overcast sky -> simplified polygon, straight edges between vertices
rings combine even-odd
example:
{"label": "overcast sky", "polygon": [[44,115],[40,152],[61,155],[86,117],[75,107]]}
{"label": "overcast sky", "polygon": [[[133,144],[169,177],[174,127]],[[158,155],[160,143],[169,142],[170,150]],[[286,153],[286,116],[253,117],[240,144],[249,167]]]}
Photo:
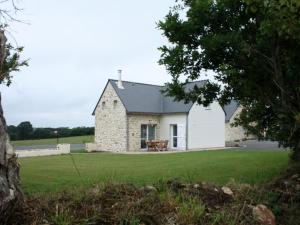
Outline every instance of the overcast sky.
{"label": "overcast sky", "polygon": [[85,1],[81,0],[22,0],[19,5],[25,10],[17,17],[25,21],[29,21],[30,25],[22,24],[13,24],[12,33],[18,44],[25,47],[23,58],[30,58],[29,67],[23,69],[14,76],[12,85],[8,88],[2,86],[1,88],[5,117],[9,125],[16,125],[23,121],[31,121],[34,127],[53,127],[66,126],[70,127],[94,125],[94,119],[91,114],[108,78],[117,78],[117,69],[123,69],[123,80],[156,84],[163,84],[170,80],[170,76],[166,73],[165,68],[157,64],[161,53],[156,49],[167,42],[156,27],[156,23],[168,13],[170,7],[175,4],[175,0],[131,0],[127,1],[119,0],[112,1],[96,0]]}

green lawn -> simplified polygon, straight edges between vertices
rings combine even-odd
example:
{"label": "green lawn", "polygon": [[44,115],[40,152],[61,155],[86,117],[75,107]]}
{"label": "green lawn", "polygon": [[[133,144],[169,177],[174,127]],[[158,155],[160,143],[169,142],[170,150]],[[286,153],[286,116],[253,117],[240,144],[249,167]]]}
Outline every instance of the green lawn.
{"label": "green lawn", "polygon": [[[138,185],[152,184],[164,180],[178,178],[185,181],[197,181],[204,180],[223,184],[229,181],[233,178],[239,182],[244,182],[252,184],[268,181],[278,174],[288,163],[288,152],[282,152],[237,151],[205,151],[203,152],[196,152],[169,154],[143,155],[129,155],[102,153],[89,154],[85,153],[60,156],[41,157],[27,158],[19,159],[21,166],[21,176],[23,189],[29,194],[40,194],[65,190],[71,190],[75,188],[84,188],[96,183],[115,182],[129,182]],[[77,173],[72,162],[72,156],[80,173],[80,175]]]}
{"label": "green lawn", "polygon": [[[12,141],[13,146],[23,146],[40,145],[49,145],[58,143],[56,138],[51,138],[53,139],[46,139],[32,140],[28,140]],[[94,136],[90,135],[92,136],[77,136],[73,137],[59,138],[59,143],[79,144],[81,144],[90,142],[94,142]]]}

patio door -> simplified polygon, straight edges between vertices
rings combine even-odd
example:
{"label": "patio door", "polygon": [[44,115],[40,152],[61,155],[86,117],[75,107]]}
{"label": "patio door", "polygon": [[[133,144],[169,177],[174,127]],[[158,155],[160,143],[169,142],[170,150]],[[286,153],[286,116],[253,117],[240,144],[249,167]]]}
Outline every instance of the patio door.
{"label": "patio door", "polygon": [[171,126],[171,147],[174,149],[186,149],[186,126],[183,124],[174,124],[172,125]]}
{"label": "patio door", "polygon": [[146,141],[153,140],[157,139],[156,138],[156,125],[151,125],[153,124],[149,125],[143,124],[141,126],[141,149],[146,149],[147,145],[146,147]]}
{"label": "patio door", "polygon": [[178,128],[177,124],[173,124],[175,125],[171,125],[171,144],[172,148],[177,149],[178,147],[178,135],[177,137],[178,133]]}

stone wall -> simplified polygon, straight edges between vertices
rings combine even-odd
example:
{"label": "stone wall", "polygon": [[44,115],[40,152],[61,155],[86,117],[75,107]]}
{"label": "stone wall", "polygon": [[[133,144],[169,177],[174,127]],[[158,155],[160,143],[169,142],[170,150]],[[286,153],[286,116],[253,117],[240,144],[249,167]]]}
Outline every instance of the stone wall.
{"label": "stone wall", "polygon": [[226,142],[232,142],[240,140],[247,138],[247,134],[246,136],[244,128],[240,126],[236,127],[231,127],[231,123],[230,122],[225,124],[226,136]]}
{"label": "stone wall", "polygon": [[141,135],[141,125],[144,124],[149,124],[149,120],[151,123],[156,125],[156,139],[160,139],[160,116],[152,115],[138,115],[132,114],[134,115],[128,115],[128,142],[128,147],[129,151],[139,151],[140,149]]}
{"label": "stone wall", "polygon": [[127,121],[126,110],[114,89],[109,82],[99,102],[95,112],[95,142],[97,145],[97,150],[102,151],[110,151],[123,152],[127,150]]}
{"label": "stone wall", "polygon": [[242,109],[242,107],[239,107],[236,111],[231,118],[229,122],[226,122],[225,127],[225,138],[226,142],[232,142],[245,139],[251,139],[255,137],[253,136],[247,136],[245,130],[242,126],[236,126],[238,127],[232,126],[231,125],[233,122],[234,124],[234,119],[238,116]]}
{"label": "stone wall", "polygon": [[97,151],[97,144],[95,143],[86,143],[85,146],[85,150],[88,152],[92,152]]}

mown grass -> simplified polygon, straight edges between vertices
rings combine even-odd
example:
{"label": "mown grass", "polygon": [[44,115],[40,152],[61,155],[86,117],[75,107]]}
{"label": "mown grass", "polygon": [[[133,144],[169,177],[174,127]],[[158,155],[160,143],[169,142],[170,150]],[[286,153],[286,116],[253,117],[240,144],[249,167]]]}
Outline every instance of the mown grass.
{"label": "mown grass", "polygon": [[[27,140],[11,141],[12,145],[15,146],[23,146],[42,145],[52,145],[57,144],[57,139],[55,138],[50,138],[52,139],[47,139],[31,140]],[[58,139],[59,143],[80,144],[88,143],[90,142],[94,142],[94,136],[90,135],[87,136],[79,136],[60,138]]]}
{"label": "mown grass", "polygon": [[288,162],[288,152],[234,151],[225,151],[211,151],[180,153],[172,154],[133,155],[101,153],[81,154],[77,154],[58,156],[26,158],[20,159],[21,167],[21,176],[23,189],[28,194],[39,194],[59,192],[66,190],[71,190],[89,187],[96,183],[121,182],[132,183],[136,185],[142,185],[158,183],[166,180],[178,178],[183,181],[191,182],[202,181],[200,180],[214,182],[218,184],[224,184],[234,179],[238,182],[254,184],[269,181],[287,166]]}

